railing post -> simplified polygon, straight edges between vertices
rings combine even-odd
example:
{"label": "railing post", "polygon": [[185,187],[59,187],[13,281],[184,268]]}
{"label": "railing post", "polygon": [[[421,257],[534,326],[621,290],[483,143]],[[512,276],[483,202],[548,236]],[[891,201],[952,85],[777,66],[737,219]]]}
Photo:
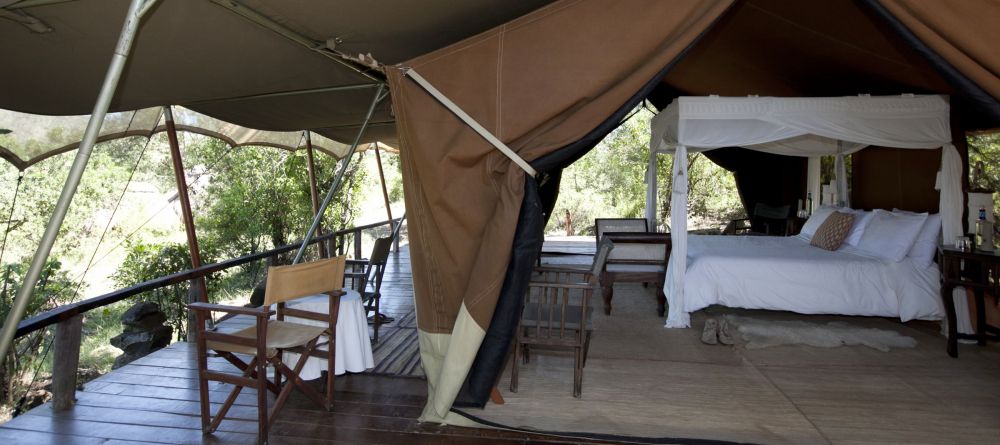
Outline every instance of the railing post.
{"label": "railing post", "polygon": [[52,406],[54,410],[65,410],[71,408],[75,403],[75,393],[77,385],[77,375],[81,343],[83,316],[79,314],[57,324],[53,346],[54,350],[52,386],[53,397]]}
{"label": "railing post", "polygon": [[362,258],[362,245],[361,247],[362,239],[362,235],[361,230],[357,230],[353,232],[354,254],[354,258],[358,259]]}

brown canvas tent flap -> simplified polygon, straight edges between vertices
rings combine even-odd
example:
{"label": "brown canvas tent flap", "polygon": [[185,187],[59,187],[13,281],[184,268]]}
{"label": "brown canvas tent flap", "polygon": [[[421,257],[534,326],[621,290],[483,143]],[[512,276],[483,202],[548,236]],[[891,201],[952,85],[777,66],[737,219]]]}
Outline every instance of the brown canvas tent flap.
{"label": "brown canvas tent flap", "polygon": [[1000,2],[993,0],[970,0],[938,2],[911,0],[880,0],[881,4],[887,9],[925,44],[981,88],[994,97],[1000,97],[1000,53],[996,50],[1000,42]]}
{"label": "brown canvas tent flap", "polygon": [[405,75],[404,69],[414,69],[522,157],[530,161],[575,142],[608,118],[700,35],[730,5],[731,1],[674,1],[637,0],[625,2],[561,1],[461,42],[402,64],[388,71],[397,119],[411,237],[412,261],[422,360],[428,378],[429,400],[422,419],[444,422],[489,324],[505,275],[523,194],[524,173]]}

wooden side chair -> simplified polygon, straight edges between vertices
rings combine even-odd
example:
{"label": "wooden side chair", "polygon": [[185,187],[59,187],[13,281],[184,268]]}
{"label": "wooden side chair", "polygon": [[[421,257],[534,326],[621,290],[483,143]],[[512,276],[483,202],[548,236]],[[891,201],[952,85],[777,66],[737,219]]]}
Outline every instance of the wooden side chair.
{"label": "wooden side chair", "polygon": [[366,314],[373,314],[367,316],[370,323],[373,327],[373,342],[377,343],[379,339],[379,329],[381,325],[394,321],[393,317],[388,317],[380,312],[381,285],[393,241],[391,237],[376,238],[371,256],[366,260],[348,260],[348,264],[352,269],[344,277],[352,280],[352,287],[360,293]]}
{"label": "wooden side chair", "polygon": [[518,363],[522,358],[526,364],[529,360],[529,348],[565,349],[572,350],[575,356],[573,396],[579,398],[582,393],[582,380],[593,329],[591,299],[595,288],[599,286],[599,277],[613,245],[609,240],[600,243],[592,265],[589,269],[554,266],[537,267],[534,272],[540,275],[538,280],[531,281],[524,299],[524,306],[517,329],[514,349],[510,388],[513,393],[518,391]]}
{"label": "wooden side chair", "polygon": [[[257,391],[259,444],[268,443],[268,430],[294,387],[325,409],[331,410],[333,402],[335,346],[335,335],[345,267],[345,256],[305,263],[269,268],[263,307],[249,308],[196,302],[187,305],[196,314],[198,367],[202,428],[206,434],[216,430],[244,387],[253,388]],[[306,383],[298,376],[310,355],[322,354],[315,348],[326,344],[327,376],[324,395]],[[223,333],[205,330],[205,318],[214,311],[255,317],[254,325],[232,333]],[[288,300],[324,293],[329,296],[328,313],[319,313],[284,307]],[[213,418],[211,414],[208,381],[224,382],[235,386]],[[242,371],[240,376],[208,369],[208,358],[210,353],[225,359]],[[283,321],[285,315],[327,322],[326,326],[313,326]],[[281,361],[284,351],[300,353],[300,359],[291,369]],[[276,395],[273,407],[268,411],[268,391]],[[267,380],[267,366],[274,367],[274,381]],[[270,310],[271,305],[276,305],[276,320],[268,319],[275,311]],[[282,388],[282,378],[288,381]],[[241,357],[249,357],[248,363]]]}

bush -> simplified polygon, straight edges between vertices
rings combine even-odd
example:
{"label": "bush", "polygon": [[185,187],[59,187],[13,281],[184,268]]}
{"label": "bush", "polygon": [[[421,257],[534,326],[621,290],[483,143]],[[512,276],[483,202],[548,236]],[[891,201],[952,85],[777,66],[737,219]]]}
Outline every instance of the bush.
{"label": "bush", "polygon": [[[191,268],[189,249],[186,245],[178,243],[146,243],[139,241],[129,245],[129,251],[125,259],[111,278],[119,288],[124,288]],[[184,282],[146,292],[138,296],[138,301],[156,302],[167,316],[167,324],[171,326],[178,335],[180,340],[187,340],[187,310],[185,306],[188,300],[189,282]],[[212,295],[211,278],[206,276],[206,282],[209,286],[209,295]],[[207,263],[211,262],[203,251],[203,261]]]}

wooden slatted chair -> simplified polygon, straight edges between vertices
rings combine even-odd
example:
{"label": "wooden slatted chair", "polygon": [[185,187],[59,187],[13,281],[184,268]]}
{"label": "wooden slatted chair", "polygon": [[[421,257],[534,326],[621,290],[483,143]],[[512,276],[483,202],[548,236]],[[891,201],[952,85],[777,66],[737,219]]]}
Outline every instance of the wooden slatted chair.
{"label": "wooden slatted chair", "polygon": [[392,237],[384,237],[375,239],[372,254],[368,260],[347,260],[351,270],[344,276],[352,281],[352,288],[358,291],[362,296],[362,300],[366,314],[372,313],[368,318],[373,327],[372,341],[376,344],[379,340],[379,329],[381,325],[395,320],[380,313],[381,286],[392,243]]}
{"label": "wooden slatted chair", "polygon": [[526,364],[529,359],[529,348],[558,349],[570,349],[575,355],[573,396],[579,398],[582,393],[582,380],[593,329],[591,299],[596,288],[600,285],[599,280],[606,261],[614,245],[607,240],[599,244],[592,266],[588,269],[554,266],[538,266],[534,272],[540,276],[531,282],[524,298],[524,306],[516,333],[510,389],[513,393],[518,391],[518,361],[522,358]]}
{"label": "wooden slatted chair", "polygon": [[[216,430],[244,387],[253,388],[257,391],[258,405],[258,443],[268,443],[268,430],[294,387],[325,409],[331,410],[333,403],[335,352],[335,335],[345,267],[345,256],[305,263],[269,268],[264,303],[259,309],[204,303],[190,303],[189,308],[195,311],[197,330],[197,346],[202,428],[206,434]],[[252,316],[256,319],[254,325],[233,333],[223,333],[205,330],[205,319],[212,311]],[[309,356],[324,354],[327,361],[327,379],[325,383],[325,395],[321,394],[302,380],[299,375]],[[320,313],[284,307],[287,301],[316,294],[329,295],[328,313]],[[213,418],[211,414],[208,381],[217,381],[236,385]],[[208,370],[209,353],[224,358],[242,371],[242,376]],[[285,315],[326,322],[327,326],[313,326],[284,321]],[[297,362],[291,369],[281,361],[285,351],[302,354]],[[276,395],[273,407],[268,411],[268,391]],[[274,382],[267,379],[267,366],[274,367]],[[270,310],[271,305],[276,305],[276,320],[269,319],[275,311]],[[315,350],[320,345],[327,345],[325,353]],[[244,361],[241,357],[249,356],[249,362]],[[282,388],[282,378],[288,381]]]}

